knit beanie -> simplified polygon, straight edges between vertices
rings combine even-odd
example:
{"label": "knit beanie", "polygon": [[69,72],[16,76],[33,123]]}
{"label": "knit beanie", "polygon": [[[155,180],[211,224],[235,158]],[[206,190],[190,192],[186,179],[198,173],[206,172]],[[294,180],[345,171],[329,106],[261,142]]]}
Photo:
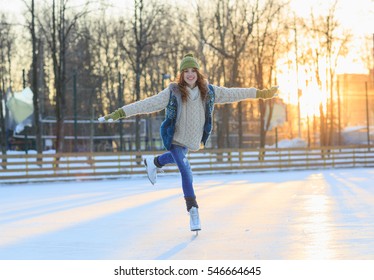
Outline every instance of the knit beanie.
{"label": "knit beanie", "polygon": [[188,68],[195,68],[200,69],[200,67],[197,61],[194,57],[193,54],[189,53],[185,55],[180,64],[180,72],[181,72]]}

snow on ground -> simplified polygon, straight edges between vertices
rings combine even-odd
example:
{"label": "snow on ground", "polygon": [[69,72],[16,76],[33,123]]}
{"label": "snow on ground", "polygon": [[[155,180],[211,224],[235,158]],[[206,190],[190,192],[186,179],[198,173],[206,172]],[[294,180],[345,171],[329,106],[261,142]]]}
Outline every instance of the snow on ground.
{"label": "snow on ground", "polygon": [[189,218],[186,212],[178,175],[161,174],[155,188],[145,177],[132,179],[64,182],[37,184],[0,185],[0,259],[5,260],[94,259],[127,260],[162,260],[166,259],[189,260],[241,259],[282,260],[308,259],[333,260],[350,259],[357,260],[374,259],[374,169],[339,169],[285,172],[264,172],[245,174],[203,175],[193,177],[199,204],[203,230],[197,236],[189,230]]}

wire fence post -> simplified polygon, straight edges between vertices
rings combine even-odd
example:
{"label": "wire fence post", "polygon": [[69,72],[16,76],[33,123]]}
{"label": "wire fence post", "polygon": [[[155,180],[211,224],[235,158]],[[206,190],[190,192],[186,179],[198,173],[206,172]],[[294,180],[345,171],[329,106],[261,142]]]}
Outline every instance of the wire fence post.
{"label": "wire fence post", "polygon": [[74,112],[74,152],[76,152],[78,151],[77,144],[78,140],[77,142],[77,75],[78,74],[74,73],[73,78],[73,90]]}
{"label": "wire fence post", "polygon": [[[118,72],[118,98],[120,106],[123,106],[123,98],[122,81],[122,77],[120,72]],[[121,118],[119,121],[119,128],[120,146],[120,150],[121,152],[124,151],[123,134],[123,123]]]}

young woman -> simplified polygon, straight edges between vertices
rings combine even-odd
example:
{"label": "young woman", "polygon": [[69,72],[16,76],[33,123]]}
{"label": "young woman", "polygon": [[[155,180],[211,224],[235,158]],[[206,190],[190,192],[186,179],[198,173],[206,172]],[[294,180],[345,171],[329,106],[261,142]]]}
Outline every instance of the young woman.
{"label": "young woman", "polygon": [[168,151],[154,158],[147,157],[144,160],[148,177],[152,184],[156,184],[157,174],[157,170],[168,164],[175,164],[178,166],[182,180],[182,187],[187,209],[190,215],[190,227],[191,231],[200,231],[201,227],[198,210],[198,206],[193,186],[193,177],[190,165],[187,156],[189,150],[196,151],[203,147],[211,134],[214,104],[230,103],[239,101],[250,98],[270,98],[274,97],[277,91],[277,87],[272,87],[271,89],[259,90],[255,88],[226,88],[208,84],[207,80],[199,71],[200,67],[199,64],[192,54],[186,54],[180,63],[180,74],[177,79],[177,83],[172,83],[165,89],[156,95],[145,99],[122,107],[110,114],[98,119],[102,122],[112,122],[122,118],[133,116],[139,114],[144,114],[151,113],[166,109],[166,117],[161,126],[161,136],[164,146]]}

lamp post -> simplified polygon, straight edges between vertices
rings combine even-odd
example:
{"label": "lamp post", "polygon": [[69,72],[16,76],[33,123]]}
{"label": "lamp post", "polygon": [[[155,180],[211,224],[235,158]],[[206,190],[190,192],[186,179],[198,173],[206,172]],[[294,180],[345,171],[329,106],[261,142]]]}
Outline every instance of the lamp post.
{"label": "lamp post", "polygon": [[301,140],[301,117],[300,102],[300,98],[302,95],[302,90],[300,89],[298,89],[298,100],[297,98],[298,102],[298,136]]}
{"label": "lamp post", "polygon": [[366,100],[366,115],[367,121],[366,119],[367,129],[367,141],[369,148],[369,152],[370,150],[370,143],[371,145],[370,136],[370,130],[369,113],[369,105],[368,88],[368,82],[365,82],[365,86]]}
{"label": "lamp post", "polygon": [[77,133],[77,77],[76,72],[73,76],[73,99],[74,103],[73,107],[74,111],[74,152],[77,152],[78,150],[77,144],[78,140]]}
{"label": "lamp post", "polygon": [[[119,83],[118,90],[118,96],[119,102],[123,107],[123,89],[122,76],[120,72],[118,72],[118,85]],[[123,136],[123,122],[121,118],[119,121],[119,127],[120,145],[120,149],[121,153],[124,149]]]}
{"label": "lamp post", "polygon": [[[25,153],[28,154],[28,127],[29,126],[25,125],[24,131],[25,135],[24,133],[25,145]],[[26,87],[26,82],[25,69],[22,70],[23,84],[23,89],[27,88]]]}

